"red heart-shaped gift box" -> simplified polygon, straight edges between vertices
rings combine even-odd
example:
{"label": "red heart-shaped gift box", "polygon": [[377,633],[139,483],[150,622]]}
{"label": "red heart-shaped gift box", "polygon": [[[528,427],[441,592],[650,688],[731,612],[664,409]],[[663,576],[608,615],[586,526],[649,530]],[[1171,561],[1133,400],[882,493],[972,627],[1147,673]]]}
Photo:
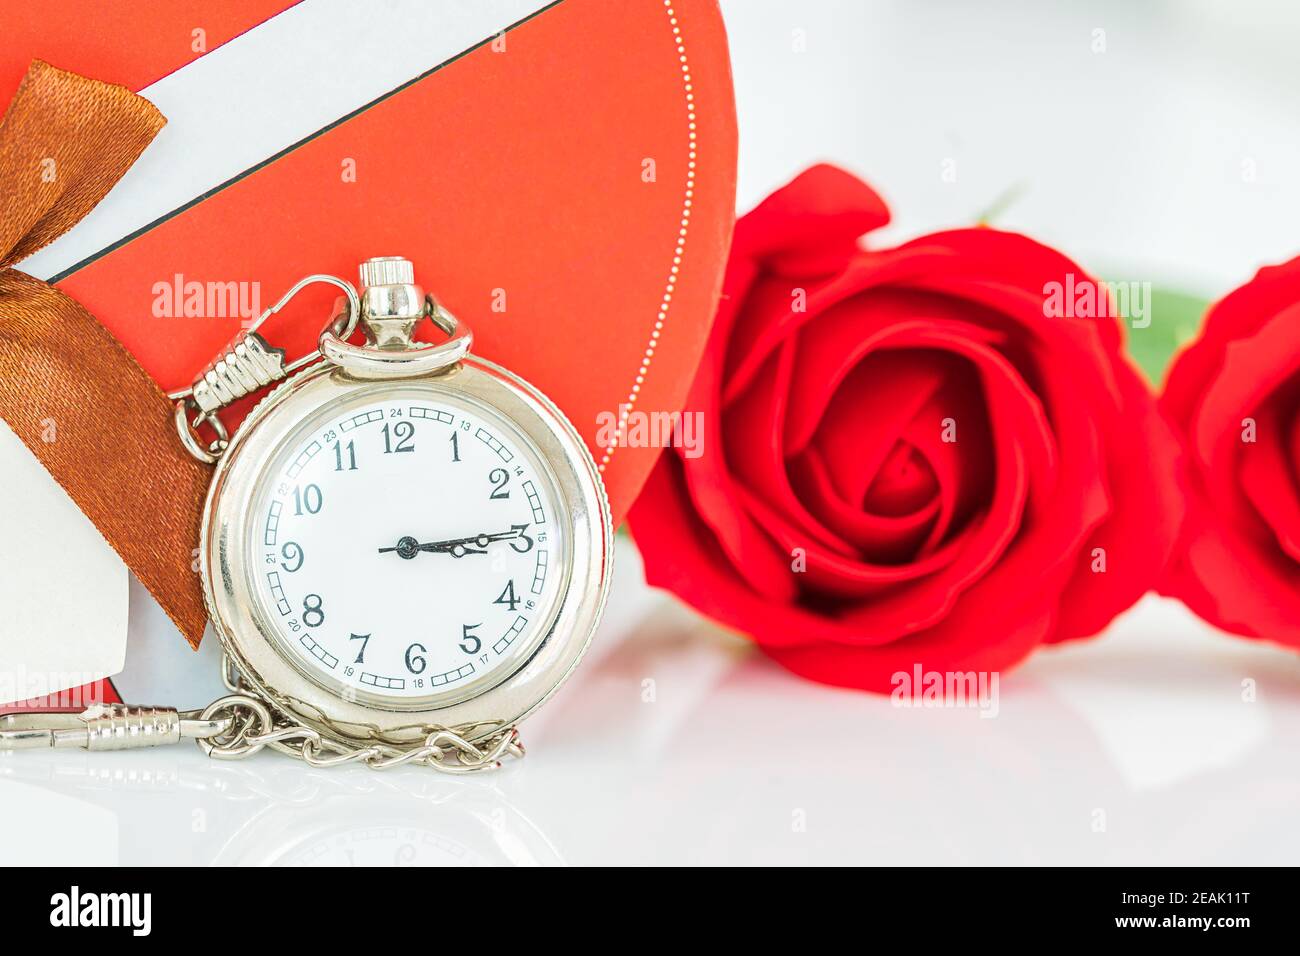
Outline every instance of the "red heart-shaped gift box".
{"label": "red heart-shaped gift box", "polygon": [[[241,317],[156,317],[157,283],[245,281],[261,285],[265,306],[306,273],[328,272],[354,279],[356,263],[371,256],[400,254],[415,261],[418,280],[475,330],[476,350],[533,381],[567,413],[602,466],[616,522],[627,511],[659,450],[652,447],[600,447],[600,424],[626,411],[676,411],[684,400],[711,323],[734,218],[736,129],[724,28],[714,0],[561,0],[549,5],[513,3],[530,14],[501,35],[491,36],[321,130],[53,277],[58,286],[98,316],[166,390],[183,387],[239,329]],[[138,90],[193,63],[191,37],[201,25],[209,56],[222,42],[242,43],[290,3],[246,0],[224,4],[54,1],[6,13],[7,40],[0,61],[0,96],[10,96],[31,58]],[[310,347],[330,304],[330,290],[306,292],[271,334],[294,355]],[[339,51],[340,69],[365,69],[353,64]]]}

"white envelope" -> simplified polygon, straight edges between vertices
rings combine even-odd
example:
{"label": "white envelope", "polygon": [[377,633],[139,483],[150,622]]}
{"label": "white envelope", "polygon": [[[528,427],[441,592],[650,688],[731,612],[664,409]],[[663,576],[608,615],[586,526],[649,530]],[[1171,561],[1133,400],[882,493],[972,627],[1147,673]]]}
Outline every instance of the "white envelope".
{"label": "white envelope", "polygon": [[[128,573],[123,563],[92,524],[4,422],[0,420],[0,704],[51,694],[119,673],[124,664],[127,638]],[[57,442],[57,421],[50,436]]]}

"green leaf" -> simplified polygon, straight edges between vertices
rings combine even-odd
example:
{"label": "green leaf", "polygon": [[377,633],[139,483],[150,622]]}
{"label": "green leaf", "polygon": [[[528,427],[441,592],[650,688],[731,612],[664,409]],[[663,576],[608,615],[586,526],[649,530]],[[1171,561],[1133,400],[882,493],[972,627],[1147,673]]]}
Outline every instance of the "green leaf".
{"label": "green leaf", "polygon": [[1151,288],[1149,324],[1141,328],[1141,320],[1135,317],[1120,320],[1125,322],[1128,348],[1131,355],[1153,386],[1160,387],[1165,371],[1176,351],[1196,336],[1209,305],[1206,300],[1191,294],[1167,289]]}

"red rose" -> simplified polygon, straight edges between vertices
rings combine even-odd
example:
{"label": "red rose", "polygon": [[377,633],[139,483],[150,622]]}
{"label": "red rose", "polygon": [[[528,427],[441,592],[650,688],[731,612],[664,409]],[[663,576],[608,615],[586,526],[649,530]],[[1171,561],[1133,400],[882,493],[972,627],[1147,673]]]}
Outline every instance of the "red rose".
{"label": "red rose", "polygon": [[738,222],[720,310],[687,407],[702,416],[703,454],[682,448],[662,455],[630,518],[652,584],[666,587],[714,619],[751,635],[769,655],[801,675],[829,683],[886,692],[900,672],[995,671],[1020,661],[1037,644],[1094,634],[1156,582],[1177,534],[1176,446],[1146,387],[1122,355],[1120,323],[1112,318],[1045,318],[1050,282],[1076,289],[1092,282],[1061,254],[1021,236],[980,228],[933,234],[891,249],[865,251],[856,240],[888,222],[889,212],[871,188],[841,170],[821,165],[805,172]]}
{"label": "red rose", "polygon": [[1300,648],[1300,349],[1300,257],[1284,265],[1263,269],[1251,282],[1228,295],[1210,310],[1199,338],[1178,357],[1169,372],[1160,405],[1182,436],[1188,480],[1188,514],[1176,556],[1162,589],[1181,598],[1199,615],[1221,628],[1249,636],[1266,637]]}

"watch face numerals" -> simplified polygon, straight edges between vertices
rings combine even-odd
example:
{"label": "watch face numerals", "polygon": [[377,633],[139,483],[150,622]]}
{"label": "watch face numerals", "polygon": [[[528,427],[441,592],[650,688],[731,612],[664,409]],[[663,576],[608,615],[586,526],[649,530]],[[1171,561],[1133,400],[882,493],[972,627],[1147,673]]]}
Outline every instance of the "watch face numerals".
{"label": "watch face numerals", "polygon": [[506,587],[498,598],[492,603],[501,604],[506,604],[509,610],[514,611],[520,602],[515,593],[513,578],[507,582]]}
{"label": "watch face numerals", "polygon": [[280,567],[288,573],[294,573],[300,570],[305,560],[305,555],[301,547],[295,542],[289,541],[284,544],[280,551],[282,560]]}
{"label": "watch face numerals", "polygon": [[416,675],[422,674],[428,665],[425,656],[427,649],[423,644],[414,643],[407,647],[404,657],[405,667],[411,674]]}
{"label": "watch face numerals", "polygon": [[462,626],[462,633],[463,639],[459,645],[462,651],[467,654],[472,655],[479,653],[482,646],[482,640],[477,634],[473,633],[475,629],[482,626],[481,623],[472,625],[467,624]]}
{"label": "watch face numerals", "polygon": [[518,553],[526,553],[532,549],[534,544],[534,539],[526,533],[529,526],[528,522],[520,525],[513,525],[511,529],[515,532],[514,539],[510,541],[510,547]]}
{"label": "watch face numerals", "polygon": [[563,580],[564,539],[554,517],[563,514],[546,464],[527,438],[508,421],[473,405],[440,395],[436,398],[381,399],[312,418],[277,450],[255,503],[254,540],[266,559],[253,574],[263,615],[296,665],[324,687],[423,706],[471,697],[512,673],[540,641],[556,605]]}
{"label": "watch face numerals", "polygon": [[333,447],[336,462],[335,467],[336,471],[348,470],[353,471],[357,470],[356,450],[354,441],[348,441],[345,447],[340,441],[334,441]]}
{"label": "watch face numerals", "polygon": [[302,619],[304,624],[309,627],[319,627],[324,623],[325,617],[322,607],[322,598],[316,594],[310,594],[304,597]]}
{"label": "watch face numerals", "polygon": [[507,488],[510,475],[504,468],[495,468],[488,474],[488,479],[493,487],[489,497],[492,499],[504,499],[510,497],[510,492]]}
{"label": "watch face numerals", "polygon": [[314,483],[304,486],[295,486],[293,492],[294,514],[300,516],[307,514],[317,514],[321,511],[324,501],[323,493],[320,487]]}
{"label": "watch face numerals", "polygon": [[382,429],[384,440],[384,454],[399,453],[410,453],[415,451],[414,442],[415,427],[410,421],[400,421],[394,424],[386,424]]}

